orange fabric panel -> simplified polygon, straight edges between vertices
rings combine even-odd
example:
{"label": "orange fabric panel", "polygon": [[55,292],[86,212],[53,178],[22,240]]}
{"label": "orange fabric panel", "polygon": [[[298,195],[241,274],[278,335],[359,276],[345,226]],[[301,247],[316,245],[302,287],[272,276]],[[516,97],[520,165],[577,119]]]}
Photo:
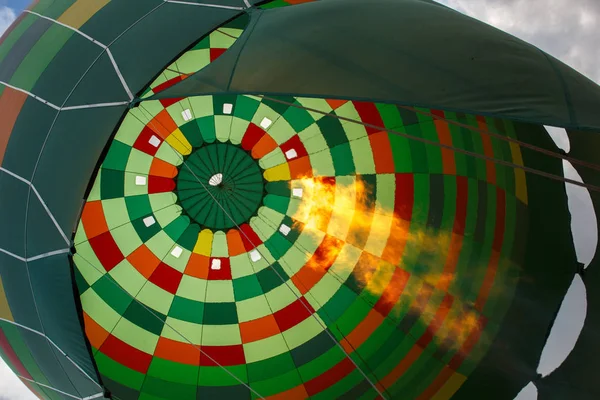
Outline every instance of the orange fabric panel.
{"label": "orange fabric panel", "polygon": [[141,246],[128,256],[127,255],[127,260],[148,280],[156,268],[157,268],[161,261],[157,258],[147,246],[141,244]]}
{"label": "orange fabric panel", "polygon": [[226,235],[227,239],[228,249],[230,256],[235,256],[246,252],[241,236],[238,230],[234,229],[230,229]]}
{"label": "orange fabric panel", "polygon": [[179,363],[196,366],[200,365],[200,350],[195,346],[191,344],[175,341],[164,337],[160,337],[153,356]]}
{"label": "orange fabric panel", "polygon": [[242,341],[244,343],[252,342],[266,338],[279,334],[281,332],[273,315],[269,315],[255,320],[239,323]]}
{"label": "orange fabric panel", "polygon": [[154,158],[151,165],[150,171],[150,175],[155,176],[170,178],[174,178],[177,174],[177,168],[169,163],[158,158]]}
{"label": "orange fabric panel", "polygon": [[14,125],[26,99],[28,96],[24,93],[12,89],[6,86],[0,98],[0,109],[2,109],[2,116],[0,119],[0,165],[2,165],[3,160]]}
{"label": "orange fabric panel", "polygon": [[109,333],[91,318],[88,314],[84,312],[83,314],[84,318],[84,322],[86,335],[92,347],[99,349],[108,337]]}
{"label": "orange fabric panel", "polygon": [[184,274],[194,277],[202,279],[208,279],[210,258],[200,254],[192,253],[186,267]]}
{"label": "orange fabric panel", "polygon": [[88,239],[90,239],[108,231],[109,229],[107,225],[101,201],[91,201],[86,203],[81,218],[85,233]]}
{"label": "orange fabric panel", "polygon": [[251,156],[255,159],[260,159],[274,150],[278,147],[276,142],[270,135],[266,134],[255,144],[251,151]]}

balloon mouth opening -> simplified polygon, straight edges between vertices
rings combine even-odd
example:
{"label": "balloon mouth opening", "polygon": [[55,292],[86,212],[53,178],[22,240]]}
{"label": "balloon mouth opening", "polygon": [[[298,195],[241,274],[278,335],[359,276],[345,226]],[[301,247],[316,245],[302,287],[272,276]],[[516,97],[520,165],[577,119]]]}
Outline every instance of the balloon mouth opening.
{"label": "balloon mouth opening", "polygon": [[223,178],[223,174],[221,173],[217,173],[213,175],[212,175],[208,183],[212,186],[218,186],[218,187],[222,186]]}

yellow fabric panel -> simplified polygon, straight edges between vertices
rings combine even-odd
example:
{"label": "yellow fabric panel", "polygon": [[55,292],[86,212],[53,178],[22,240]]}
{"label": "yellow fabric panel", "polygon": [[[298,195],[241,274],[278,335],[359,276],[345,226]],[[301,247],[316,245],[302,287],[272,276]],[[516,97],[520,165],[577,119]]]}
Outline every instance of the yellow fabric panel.
{"label": "yellow fabric panel", "polygon": [[[526,175],[524,170],[514,168],[515,178],[515,183],[516,197],[524,203],[528,205],[528,198],[526,182]],[[510,146],[513,160],[513,164],[514,163],[518,165],[523,166],[523,160],[519,145],[510,141]]]}
{"label": "yellow fabric panel", "polygon": [[110,2],[110,0],[78,0],[60,16],[57,21],[72,27],[78,29],[83,25],[97,12]]}
{"label": "yellow fabric panel", "polygon": [[211,256],[211,252],[213,239],[213,232],[208,229],[204,229],[198,234],[198,238],[195,246],[193,252],[202,255],[209,257]]}
{"label": "yellow fabric panel", "polygon": [[1,276],[0,278],[0,318],[6,319],[7,320],[14,321],[14,319],[10,310],[6,296],[3,286]]}
{"label": "yellow fabric panel", "polygon": [[446,400],[451,398],[466,380],[466,376],[459,373],[454,373],[450,378],[438,392],[432,398],[432,400]]}

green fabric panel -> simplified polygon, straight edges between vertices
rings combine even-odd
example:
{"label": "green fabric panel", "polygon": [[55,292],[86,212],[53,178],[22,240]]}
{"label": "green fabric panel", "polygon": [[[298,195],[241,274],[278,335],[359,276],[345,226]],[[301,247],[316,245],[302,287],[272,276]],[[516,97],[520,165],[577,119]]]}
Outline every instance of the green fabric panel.
{"label": "green fabric panel", "polygon": [[37,5],[32,10],[50,18],[55,19],[59,18],[76,0],[40,0]]}
{"label": "green fabric panel", "polygon": [[[248,28],[226,54],[194,76],[158,95],[162,98],[230,92],[237,93],[261,93],[267,95],[286,95],[293,94],[331,98],[365,99],[438,109],[461,111],[560,126],[600,129],[600,88],[578,73],[540,50],[505,33],[436,3],[423,0],[377,0],[366,3],[359,0],[330,0],[255,12]],[[380,35],[380,27],[401,26],[406,32],[422,32],[423,21],[428,21],[428,32],[416,35]],[[525,82],[515,86],[514,79],[519,76],[531,77]],[[305,26],[318,24],[322,29],[306,32]],[[372,61],[386,59],[384,65]],[[377,77],[364,80],[365,76]]]}
{"label": "green fabric panel", "polygon": [[[149,14],[135,24],[114,42],[111,46],[111,52],[116,60],[129,60],[119,66],[122,74],[134,93],[143,89],[154,76],[177,57],[179,53],[197,41],[199,34],[212,31],[224,22],[238,15],[240,11],[227,9],[211,8],[209,12],[203,7],[192,7],[166,3]],[[172,20],[177,20],[177,29],[172,29]]]}
{"label": "green fabric panel", "polygon": [[[572,235],[569,227],[570,221],[564,184],[532,174],[527,174],[528,204],[525,214],[517,210],[517,220],[520,225],[525,221],[527,229],[521,226],[515,230],[515,243],[521,246],[526,243],[524,260],[514,298],[491,347],[455,397],[459,399],[469,399],[486,388],[495,387],[493,392],[487,392],[490,399],[513,398],[534,376],[547,333],[557,310],[572,280],[576,265]],[[555,152],[556,147],[541,126],[515,124],[518,139]],[[522,148],[524,164],[557,175],[563,174],[561,161],[531,150]],[[516,358],[506,358],[506,349],[500,343],[510,342]],[[497,363],[504,359],[502,367]],[[493,382],[504,382],[500,386]]]}
{"label": "green fabric panel", "polygon": [[58,52],[71,37],[76,34],[74,32],[59,25],[53,24],[48,30],[40,39],[27,55],[11,79],[10,83],[22,89],[30,91],[34,86],[41,75]]}
{"label": "green fabric panel", "polygon": [[2,43],[0,47],[0,63],[4,60],[7,55],[20,38],[38,18],[32,15],[27,14],[23,16],[22,20],[18,24],[8,35]]}

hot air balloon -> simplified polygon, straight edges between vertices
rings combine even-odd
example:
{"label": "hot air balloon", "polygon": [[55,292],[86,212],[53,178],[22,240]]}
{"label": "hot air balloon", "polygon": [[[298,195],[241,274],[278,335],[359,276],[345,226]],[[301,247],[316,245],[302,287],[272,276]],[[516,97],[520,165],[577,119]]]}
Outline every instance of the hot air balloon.
{"label": "hot air balloon", "polygon": [[[600,133],[600,86],[531,45],[430,0],[254,0],[38,1],[33,3],[0,39],[0,356],[38,397],[44,399],[357,399],[505,399],[536,392],[541,399],[561,394],[583,399],[600,396],[600,386],[585,366],[597,365],[598,298],[593,291],[600,269],[597,257],[582,263],[575,252],[566,184],[583,190],[599,211],[596,133]],[[565,342],[552,323],[574,306],[581,311],[571,325],[575,336]],[[569,154],[557,148],[544,126],[566,127],[572,144]],[[575,168],[583,180],[565,178],[563,162]],[[562,301],[571,292],[576,300]]]}

